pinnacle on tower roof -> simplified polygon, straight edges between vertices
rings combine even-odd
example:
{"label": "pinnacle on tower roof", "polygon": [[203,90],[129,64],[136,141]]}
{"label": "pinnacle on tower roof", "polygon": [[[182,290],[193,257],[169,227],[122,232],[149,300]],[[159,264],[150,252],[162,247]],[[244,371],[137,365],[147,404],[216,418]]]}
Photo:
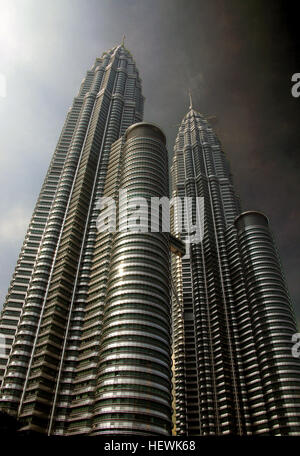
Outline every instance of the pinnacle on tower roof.
{"label": "pinnacle on tower roof", "polygon": [[189,90],[189,99],[190,103],[189,108],[190,110],[193,109],[192,98],[190,88]]}
{"label": "pinnacle on tower roof", "polygon": [[192,97],[190,88],[188,91],[189,99],[189,109],[186,115],[187,116],[191,116],[189,115],[195,114],[200,115],[200,117],[204,118],[203,114],[198,111],[199,110],[194,109]]}

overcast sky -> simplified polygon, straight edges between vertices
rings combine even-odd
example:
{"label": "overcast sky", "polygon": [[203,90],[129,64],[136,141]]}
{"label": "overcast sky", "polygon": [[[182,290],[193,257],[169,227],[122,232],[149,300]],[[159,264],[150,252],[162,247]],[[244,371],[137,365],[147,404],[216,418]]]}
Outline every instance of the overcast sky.
{"label": "overcast sky", "polygon": [[292,3],[284,9],[283,2],[256,0],[47,0],[0,0],[0,196],[0,306],[2,305],[32,211],[59,135],[67,111],[87,69],[91,67],[95,58],[122,41],[122,34],[126,34],[126,46],[133,54],[143,81],[143,92],[146,98],[144,119],[160,125],[167,135],[170,158],[177,128],[188,107],[187,90],[191,89],[195,108],[207,116],[214,116],[213,124],[230,161],[236,188],[241,197],[243,210],[261,210],[268,216],[277,241],[292,298],[300,321],[300,281],[298,277],[300,261],[299,232],[300,100],[291,96],[291,74],[300,71],[296,64],[299,53],[299,38],[293,18]]}

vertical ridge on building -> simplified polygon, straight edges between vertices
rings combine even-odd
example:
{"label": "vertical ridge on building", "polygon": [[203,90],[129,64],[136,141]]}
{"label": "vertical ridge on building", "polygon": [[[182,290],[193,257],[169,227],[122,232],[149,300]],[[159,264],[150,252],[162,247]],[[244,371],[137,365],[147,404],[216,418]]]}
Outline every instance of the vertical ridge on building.
{"label": "vertical ridge on building", "polygon": [[[204,197],[204,234],[202,242],[187,244],[189,256],[172,258],[173,303],[173,346],[175,362],[175,381],[176,427],[178,435],[191,435],[252,434],[295,435],[300,432],[299,394],[300,390],[300,361],[292,357],[292,335],[297,332],[296,325],[273,239],[263,216],[241,214],[240,204],[234,189],[228,162],[222,150],[221,145],[208,121],[194,109],[190,98],[189,110],[183,119],[176,138],[172,168],[172,197]],[[189,241],[187,232],[176,233],[178,215],[174,209],[173,231],[185,242]]]}
{"label": "vertical ridge on building", "polygon": [[[124,134],[129,126],[142,120],[144,99],[141,92],[141,83],[137,69],[130,53],[121,44],[102,55],[88,72],[69,111],[30,223],[1,316],[0,330],[6,337],[6,353],[1,360],[2,371],[1,408],[19,417],[26,428],[46,432],[63,433],[71,401],[83,326],[89,326],[90,333],[97,333],[101,314],[101,305],[105,283],[99,282],[97,292],[97,311],[92,307],[87,313],[85,305],[93,296],[88,295],[97,235],[96,222],[98,216],[97,201],[103,193],[111,145]],[[87,342],[86,362],[93,368],[93,355]],[[82,371],[82,376],[90,377],[87,369]]]}

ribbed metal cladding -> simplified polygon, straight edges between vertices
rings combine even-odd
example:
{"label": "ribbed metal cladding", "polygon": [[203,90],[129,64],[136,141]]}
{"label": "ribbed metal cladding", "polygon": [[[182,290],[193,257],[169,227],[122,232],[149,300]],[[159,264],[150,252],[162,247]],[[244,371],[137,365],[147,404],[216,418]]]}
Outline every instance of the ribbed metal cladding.
{"label": "ribbed metal cladding", "polygon": [[[255,353],[244,352],[244,362],[247,367],[247,388],[250,401],[251,420],[257,431],[277,435],[300,435],[300,361],[292,356],[292,335],[298,332],[290,300],[279,259],[267,218],[261,213],[251,211],[244,213],[237,218],[235,222],[237,233],[238,248],[246,282],[247,296]],[[244,319],[240,321],[240,327],[247,324],[245,314]]]}
{"label": "ribbed metal cladding", "polygon": [[[238,216],[240,212],[239,201],[234,190],[228,162],[211,127],[204,117],[191,107],[182,122],[175,143],[172,170],[172,196],[204,196],[204,236],[202,242],[190,245],[190,258],[173,257],[172,262],[173,294],[172,298],[173,330],[173,342],[175,365],[176,428],[179,435],[265,434],[276,435],[300,435],[299,399],[300,387],[300,361],[292,356],[292,335],[298,331],[276,248],[265,216],[256,212],[248,212]],[[179,216],[174,209],[174,234],[176,234],[176,220]],[[179,235],[184,241],[187,236],[184,232]]]}
{"label": "ribbed metal cladding", "polygon": [[[93,425],[93,434],[103,435],[114,434],[169,435],[171,431],[171,351],[170,334],[169,241],[168,233],[134,232],[115,232],[112,242],[110,268],[107,285],[107,296],[105,301],[99,359]],[[157,127],[151,124],[141,123],[129,128],[126,133],[122,153],[122,166],[120,178],[120,189],[127,192],[128,203],[134,197],[144,197],[150,204],[150,197],[168,196],[167,152],[165,146],[165,137]],[[118,224],[122,222],[124,214],[121,210]]]}
{"label": "ribbed metal cladding", "polygon": [[[177,300],[173,294],[173,346],[175,361],[176,427],[179,435],[211,435],[231,433],[242,433],[243,424],[240,415],[240,409],[243,405],[242,395],[238,404],[241,381],[238,371],[238,358],[232,311],[234,305],[230,283],[228,280],[229,268],[225,251],[225,227],[231,224],[239,212],[239,202],[234,192],[229,166],[220,144],[210,125],[204,117],[191,106],[180,126],[175,145],[172,169],[172,196],[195,198],[204,197],[204,240],[197,244],[191,244],[190,257],[172,259],[172,275]],[[174,210],[174,235],[179,216]],[[183,232],[179,234],[183,241],[187,239],[187,234]]]}
{"label": "ribbed metal cladding", "polygon": [[[91,328],[94,332],[102,317],[103,300],[94,304],[92,316],[87,304],[92,297],[88,296],[96,238],[97,202],[103,191],[112,143],[118,139],[131,124],[142,120],[144,100],[141,91],[141,82],[134,60],[124,45],[120,45],[102,54],[88,72],[69,112],[36,206],[1,317],[0,331],[8,336],[7,343],[13,347],[0,362],[4,365],[0,407],[11,413],[18,415],[26,428],[48,433],[64,434],[73,410],[86,420],[86,426],[78,426],[85,432],[89,431],[89,415],[78,399],[78,389],[73,395],[75,377],[79,377],[81,386],[90,379],[87,389],[93,392],[93,379],[82,370],[84,363],[88,364],[90,371],[95,365],[95,354],[81,349]],[[80,359],[83,353],[86,358]]]}

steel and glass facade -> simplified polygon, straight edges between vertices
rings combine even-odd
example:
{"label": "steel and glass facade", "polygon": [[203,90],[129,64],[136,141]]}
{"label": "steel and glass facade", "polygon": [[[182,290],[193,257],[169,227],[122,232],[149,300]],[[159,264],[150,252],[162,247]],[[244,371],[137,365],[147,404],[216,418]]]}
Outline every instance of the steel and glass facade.
{"label": "steel and glass facade", "polygon": [[[178,435],[266,434],[275,435],[300,435],[300,360],[292,357],[292,335],[298,331],[275,245],[266,217],[256,212],[241,213],[240,203],[234,189],[228,161],[209,122],[191,106],[182,122],[176,140],[172,168],[172,196],[204,197],[204,236],[202,242],[189,245],[189,255],[172,258],[173,304],[173,346],[175,361],[175,381],[176,427]],[[173,216],[173,231],[185,241],[189,240],[187,233],[176,233],[178,215],[175,210]]]}
{"label": "steel and glass facade", "polygon": [[[165,136],[157,126],[142,122],[144,101],[138,71],[131,55],[123,44],[103,54],[87,73],[68,113],[29,225],[0,319],[0,335],[5,337],[4,351],[0,350],[0,409],[18,418],[22,429],[57,435],[170,435],[172,424],[171,392],[173,387],[177,435],[261,434],[284,435],[300,435],[300,360],[292,357],[292,335],[297,332],[294,316],[276,248],[266,217],[258,212],[241,212],[239,200],[235,193],[228,163],[220,143],[208,121],[191,106],[182,122],[176,139],[172,169],[172,197],[204,197],[203,240],[197,243],[189,243],[189,233],[178,229],[182,215],[175,204],[171,209],[171,235],[161,230],[160,215],[156,214],[159,229],[153,232],[150,199],[168,196],[168,164]],[[99,230],[97,224],[103,210],[99,204],[100,197],[115,199],[116,229]],[[140,229],[131,230],[126,223],[137,213],[131,204],[138,197],[149,205],[139,207]],[[191,205],[191,216],[195,216],[195,206]],[[128,206],[120,203],[125,196]]]}
{"label": "steel and glass facade", "polygon": [[244,380],[247,403],[247,413],[245,417],[246,430],[250,433],[262,433],[272,435],[300,435],[300,365],[299,358],[292,357],[292,336],[297,332],[294,315],[277,251],[267,218],[259,212],[249,211],[242,214],[235,220],[234,227],[229,228],[226,233],[227,247],[235,306],[235,313],[240,354]]}
{"label": "steel and glass facade", "polygon": [[[111,158],[104,195],[114,197],[120,188],[126,193],[127,203],[121,209],[119,199],[117,210],[117,229],[115,233],[99,234],[99,241],[102,245],[105,236],[109,257],[109,267],[101,333],[97,383],[93,423],[93,434],[104,434],[169,435],[171,430],[171,316],[169,282],[170,272],[169,233],[150,232],[150,218],[148,212],[152,197],[160,198],[168,195],[167,167],[168,163],[164,135],[156,126],[145,123],[138,123],[128,128],[124,137],[113,145]],[[130,203],[141,196],[149,204],[144,208],[145,224],[138,232],[125,226],[134,212]],[[95,269],[102,270],[95,262]]]}
{"label": "steel and glass facade", "polygon": [[[96,225],[99,214],[98,199],[105,193],[114,192],[120,182],[130,192],[150,194],[167,195],[167,157],[164,136],[157,127],[147,125],[127,131],[129,126],[142,120],[144,99],[141,90],[141,82],[134,60],[123,44],[102,55],[88,72],[69,111],[30,223],[1,316],[0,330],[6,339],[6,353],[1,358],[1,408],[19,418],[23,428],[49,434],[110,433],[113,429],[123,433],[168,434],[170,430],[170,313],[168,271],[169,257],[168,240],[162,232],[155,235],[127,235],[123,233],[116,237],[109,233],[98,233]],[[135,132],[143,133],[141,138]]]}

